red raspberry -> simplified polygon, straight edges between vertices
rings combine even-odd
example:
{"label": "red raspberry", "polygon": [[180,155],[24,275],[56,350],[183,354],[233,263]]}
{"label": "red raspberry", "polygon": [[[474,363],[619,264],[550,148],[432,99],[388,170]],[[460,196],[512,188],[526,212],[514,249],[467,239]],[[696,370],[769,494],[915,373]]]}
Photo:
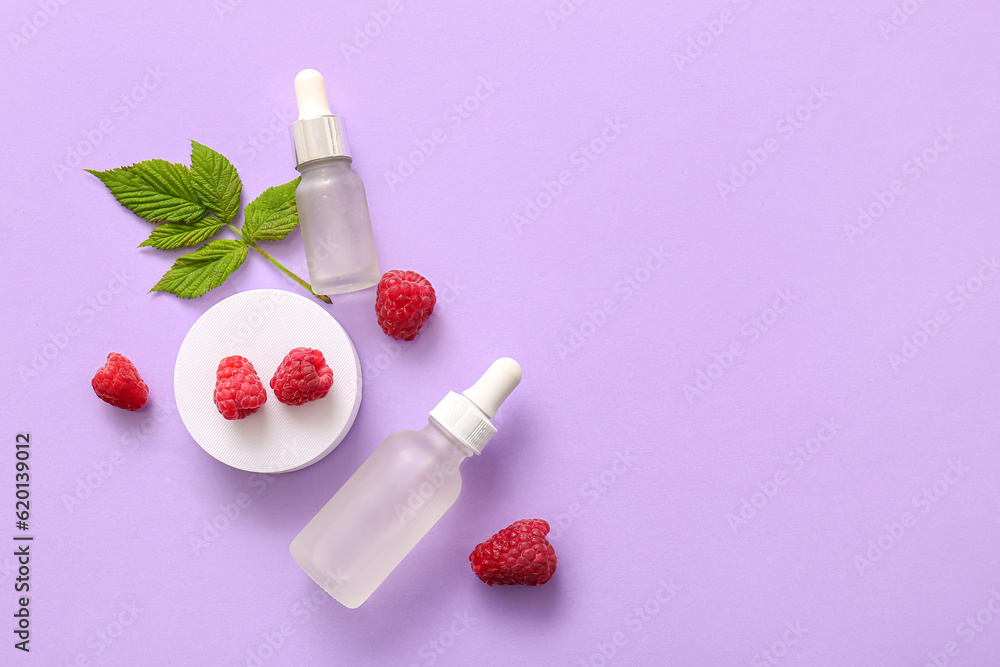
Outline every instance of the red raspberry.
{"label": "red raspberry", "polygon": [[214,401],[220,413],[227,420],[243,419],[257,411],[266,402],[267,396],[264,387],[251,363],[243,356],[235,355],[224,358],[218,365]]}
{"label": "red raspberry", "polygon": [[133,363],[122,354],[113,352],[108,355],[106,364],[98,370],[92,380],[92,387],[99,398],[116,407],[131,411],[139,410],[146,404],[148,396],[148,387],[142,379]]}
{"label": "red raspberry", "polygon": [[327,364],[321,351],[300,346],[290,351],[284,358],[270,381],[270,385],[279,401],[288,405],[299,405],[325,397],[331,389],[334,380],[332,371]]}
{"label": "red raspberry", "polygon": [[549,523],[540,519],[524,519],[515,522],[476,547],[469,557],[474,572],[481,580],[489,585],[540,585],[549,581],[556,569],[557,559],[554,549],[545,537],[550,530]]}
{"label": "red raspberry", "polygon": [[376,308],[378,323],[386,334],[398,340],[413,340],[432,314],[436,301],[436,295],[433,287],[427,279],[413,271],[390,270],[383,275],[377,287]]}

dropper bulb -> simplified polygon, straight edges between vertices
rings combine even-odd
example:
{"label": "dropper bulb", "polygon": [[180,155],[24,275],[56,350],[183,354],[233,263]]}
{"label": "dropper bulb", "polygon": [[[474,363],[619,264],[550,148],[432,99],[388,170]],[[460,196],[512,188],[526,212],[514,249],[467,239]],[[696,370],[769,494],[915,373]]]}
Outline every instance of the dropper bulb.
{"label": "dropper bulb", "polygon": [[329,105],[325,85],[322,75],[316,69],[304,69],[296,75],[294,83],[300,120],[332,115]]}
{"label": "dropper bulb", "polygon": [[463,393],[470,400],[490,419],[494,418],[499,407],[518,385],[522,378],[522,370],[519,364],[513,358],[506,357],[496,360],[477,382]]}

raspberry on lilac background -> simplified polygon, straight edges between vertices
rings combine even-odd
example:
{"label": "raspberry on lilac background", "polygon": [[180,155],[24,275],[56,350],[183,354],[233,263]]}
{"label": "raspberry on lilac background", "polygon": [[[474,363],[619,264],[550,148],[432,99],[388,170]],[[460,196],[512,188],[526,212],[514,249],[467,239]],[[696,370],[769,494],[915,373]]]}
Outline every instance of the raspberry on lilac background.
{"label": "raspberry on lilac background", "polygon": [[379,325],[386,334],[398,340],[412,341],[432,314],[436,301],[436,296],[433,286],[425,277],[413,271],[391,270],[383,275],[377,287],[376,300],[376,312]]}
{"label": "raspberry on lilac background", "polygon": [[550,580],[556,569],[557,558],[553,547],[545,537],[551,529],[546,521],[539,519],[524,519],[515,522],[478,545],[469,557],[473,571],[481,580],[489,585],[541,585]]}
{"label": "raspberry on lilac background", "polygon": [[108,354],[106,364],[99,369],[92,380],[92,387],[99,398],[116,407],[131,411],[139,410],[146,404],[148,396],[148,387],[139,374],[134,364],[126,357],[119,353],[113,352]]}

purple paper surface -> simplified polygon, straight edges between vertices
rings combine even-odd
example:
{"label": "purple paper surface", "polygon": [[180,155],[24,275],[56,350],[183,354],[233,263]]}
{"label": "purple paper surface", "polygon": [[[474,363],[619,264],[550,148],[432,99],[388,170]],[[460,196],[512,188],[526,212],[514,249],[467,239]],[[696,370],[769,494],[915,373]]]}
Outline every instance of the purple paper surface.
{"label": "purple paper surface", "polygon": [[[576,0],[496,3],[183,1],[157,4],[10,0],[2,10],[3,169],[0,255],[4,280],[4,356],[0,590],[5,664],[84,665],[966,665],[1000,665],[998,393],[1000,289],[996,197],[1000,166],[1000,6],[990,2],[765,3],[758,0],[611,3]],[[305,66],[325,73],[333,111],[346,119],[358,173],[366,183],[382,269],[413,269],[431,278],[440,297],[435,315],[413,343],[397,343],[381,333],[373,315],[374,290],[336,297],[328,310],[352,336],[365,370],[364,399],[354,429],[329,457],[302,471],[267,478],[214,462],[188,435],[173,405],[173,366],[182,337],[206,308],[237,291],[267,287],[300,289],[254,253],[225,285],[194,301],[146,292],[182,251],[136,250],[151,226],[124,209],[84,168],[105,169],[156,157],[186,163],[192,138],[229,156],[244,182],[244,201],[296,176],[286,127],[296,116],[292,79]],[[499,413],[500,432],[482,456],[463,465],[464,491],[456,504],[362,608],[349,611],[322,593],[288,556],[289,541],[390,432],[424,425],[427,413],[447,391],[465,389],[496,357],[519,359],[525,379]],[[543,588],[488,589],[472,574],[466,557],[477,543],[515,520],[538,516],[551,522],[559,570]],[[96,400],[89,380],[111,350],[130,356],[151,388],[149,407],[133,414]],[[15,649],[16,534],[30,534],[30,655]],[[31,435],[31,518],[28,532],[15,529],[15,436]],[[306,273],[299,232],[270,248],[291,269]]]}

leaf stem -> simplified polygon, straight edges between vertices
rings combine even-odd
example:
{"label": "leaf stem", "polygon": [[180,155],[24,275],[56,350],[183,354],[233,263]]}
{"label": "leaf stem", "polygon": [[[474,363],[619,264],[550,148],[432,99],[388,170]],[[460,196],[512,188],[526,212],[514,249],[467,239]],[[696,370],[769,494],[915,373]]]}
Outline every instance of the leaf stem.
{"label": "leaf stem", "polygon": [[328,296],[316,294],[309,283],[304,280],[283,265],[275,258],[267,252],[254,241],[248,241],[244,238],[239,229],[230,223],[225,223],[237,236],[281,271],[287,276],[298,284],[319,300],[330,305],[332,301]]}

